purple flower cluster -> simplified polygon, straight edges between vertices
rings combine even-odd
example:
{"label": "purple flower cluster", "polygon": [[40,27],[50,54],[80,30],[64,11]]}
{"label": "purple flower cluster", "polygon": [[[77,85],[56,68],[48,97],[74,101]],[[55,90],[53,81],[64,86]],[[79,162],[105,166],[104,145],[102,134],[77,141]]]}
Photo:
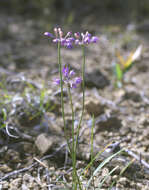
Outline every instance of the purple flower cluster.
{"label": "purple flower cluster", "polygon": [[75,40],[72,36],[72,32],[68,32],[64,37],[63,30],[62,32],[61,28],[54,28],[54,30],[55,36],[52,36],[54,35],[48,32],[45,32],[44,35],[49,37],[52,38],[53,38],[53,42],[56,43],[60,42],[61,46],[63,46],[69,49],[72,49],[73,46],[72,45]]}
{"label": "purple flower cluster", "polygon": [[74,37],[72,36],[72,32],[68,32],[64,37],[63,32],[61,29],[62,28],[55,28],[54,30],[55,36],[52,34],[48,32],[45,32],[44,35],[49,37],[52,38],[53,38],[53,42],[56,43],[60,42],[61,46],[63,46],[69,49],[72,49],[73,48],[73,44],[80,45],[87,45],[92,43],[96,43],[98,41],[98,37],[96,36],[92,36],[88,31],[85,33],[80,33],[82,34],[78,33],[80,32],[74,33]]}
{"label": "purple flower cluster", "polygon": [[83,33],[80,34],[79,32],[75,33],[74,34],[74,35],[76,39],[75,40],[75,44],[78,45],[87,45],[92,43],[96,43],[98,41],[98,37],[94,36],[93,36],[87,31],[85,34]]}
{"label": "purple flower cluster", "polygon": [[[64,66],[62,71],[63,77],[63,82],[68,85],[71,87],[69,88],[77,88],[78,85],[81,84],[82,80],[80,77],[75,77],[74,79],[75,73],[73,70],[69,70],[68,66]],[[54,82],[55,84],[60,85],[60,79],[55,79]]]}

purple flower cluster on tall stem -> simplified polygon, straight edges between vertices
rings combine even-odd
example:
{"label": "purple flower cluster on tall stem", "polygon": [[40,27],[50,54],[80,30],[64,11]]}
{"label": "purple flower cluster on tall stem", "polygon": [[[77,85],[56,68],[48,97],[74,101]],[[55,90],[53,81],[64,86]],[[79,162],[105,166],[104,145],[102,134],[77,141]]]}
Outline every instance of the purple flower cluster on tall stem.
{"label": "purple flower cluster on tall stem", "polygon": [[[64,66],[62,71],[63,77],[63,82],[68,85],[69,85],[70,88],[77,88],[80,83],[81,85],[82,80],[81,77],[75,77],[74,79],[75,74],[74,70],[69,70],[68,66]],[[55,79],[54,82],[55,84],[60,85],[60,79]]]}
{"label": "purple flower cluster on tall stem", "polygon": [[[57,85],[60,85],[61,89],[61,102],[62,114],[64,126],[64,132],[68,147],[72,157],[73,175],[73,182],[72,189],[74,190],[78,189],[77,188],[78,183],[81,190],[81,184],[78,177],[77,178],[76,165],[76,152],[78,143],[78,139],[81,125],[84,113],[85,92],[85,61],[85,46],[89,44],[95,43],[98,41],[98,37],[94,36],[91,35],[88,31],[85,33],[79,33],[79,32],[72,34],[72,32],[68,32],[65,36],[62,31],[61,28],[55,28],[54,31],[54,35],[48,32],[45,32],[44,35],[52,39],[54,44],[55,43],[56,43],[58,48],[58,58],[59,70],[60,78],[56,78],[53,82]],[[65,47],[69,49],[72,49],[74,45],[80,45],[82,48],[83,63],[82,66],[82,76],[80,77],[75,77],[75,73],[74,70],[70,70],[68,66],[65,65],[62,69],[61,58],[61,47]],[[83,93],[82,100],[82,111],[78,125],[76,134],[75,135],[74,127],[74,123],[75,117],[72,98],[71,89],[73,88],[77,88],[79,84],[81,84],[82,82],[82,95]],[[69,139],[67,135],[67,131],[65,119],[64,99],[63,98],[63,85],[66,84],[68,89],[68,92],[69,100],[72,112],[72,146],[70,146]]]}
{"label": "purple flower cluster on tall stem", "polygon": [[69,49],[72,49],[73,47],[73,43],[75,40],[76,39],[72,37],[72,32],[67,32],[67,33],[64,37],[63,30],[62,32],[61,28],[54,28],[54,32],[55,36],[52,34],[48,32],[45,32],[44,35],[47,36],[51,38],[53,38],[53,42],[56,43],[60,42],[61,46],[63,46]]}
{"label": "purple flower cluster on tall stem", "polygon": [[52,38],[53,38],[53,42],[56,43],[60,42],[61,46],[63,46],[69,49],[72,49],[73,48],[73,44],[78,45],[86,45],[94,43],[95,43],[100,39],[96,36],[92,36],[88,31],[85,33],[80,33],[78,32],[74,33],[74,37],[73,38],[72,32],[67,32],[67,33],[64,37],[63,30],[62,32],[61,28],[54,28],[54,33],[55,35],[51,34],[53,33],[45,32],[44,35],[49,37]]}
{"label": "purple flower cluster on tall stem", "polygon": [[78,33],[80,32],[74,33],[74,35],[76,39],[75,40],[75,44],[78,45],[87,45],[92,43],[96,43],[98,41],[98,37],[96,36],[92,36],[88,31],[85,33],[80,33],[82,34]]}

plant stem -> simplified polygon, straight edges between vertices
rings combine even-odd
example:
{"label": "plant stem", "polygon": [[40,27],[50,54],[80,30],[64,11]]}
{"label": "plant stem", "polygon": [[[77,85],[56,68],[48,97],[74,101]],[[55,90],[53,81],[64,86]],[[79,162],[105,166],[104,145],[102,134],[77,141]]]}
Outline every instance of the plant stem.
{"label": "plant stem", "polygon": [[66,125],[65,116],[64,105],[63,90],[63,84],[62,71],[61,56],[61,46],[59,41],[58,44],[58,61],[59,67],[60,81],[61,95],[61,105],[62,115],[64,127],[64,132],[65,138],[67,142],[67,145],[68,147],[70,153],[71,151],[69,143],[69,140],[67,136],[67,132]]}
{"label": "plant stem", "polygon": [[94,114],[92,117],[92,122],[91,135],[91,148],[90,153],[91,157],[91,161],[93,161],[94,156],[93,155],[94,146],[93,145],[94,137],[94,133],[95,121]]}
{"label": "plant stem", "polygon": [[[94,147],[93,142],[94,144],[93,140],[94,142],[94,133],[95,121],[94,114],[92,117],[92,121],[91,134],[91,148],[90,152],[91,162],[93,161],[94,157],[93,153]],[[94,177],[93,180],[93,189],[95,190],[95,186]],[[91,175],[93,175],[93,171],[91,167]]]}
{"label": "plant stem", "polygon": [[71,151],[72,155],[73,172],[73,186],[75,190],[77,186],[76,173],[76,156],[75,145],[75,141],[74,126],[74,111],[72,99],[72,95],[71,93],[70,86],[68,83],[68,93],[70,104],[72,115],[72,147]]}
{"label": "plant stem", "polygon": [[82,54],[83,58],[82,71],[82,91],[83,95],[82,100],[82,111],[80,119],[77,130],[76,139],[75,150],[76,152],[78,142],[78,138],[79,134],[82,121],[84,113],[84,109],[85,97],[85,47],[86,46],[82,45]]}

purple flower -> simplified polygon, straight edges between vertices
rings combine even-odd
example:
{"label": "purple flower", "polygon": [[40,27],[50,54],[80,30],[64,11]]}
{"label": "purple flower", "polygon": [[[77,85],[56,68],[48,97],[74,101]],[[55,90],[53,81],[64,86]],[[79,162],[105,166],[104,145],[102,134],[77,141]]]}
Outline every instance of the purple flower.
{"label": "purple flower", "polygon": [[77,88],[77,87],[76,83],[72,82],[70,84],[71,89],[72,88]]}
{"label": "purple flower", "polygon": [[45,32],[44,35],[52,38],[54,37],[53,34],[49,33],[50,32]]}
{"label": "purple flower", "polygon": [[75,79],[75,83],[78,84],[79,84],[83,81],[82,80],[80,77],[76,77]]}
{"label": "purple flower", "polygon": [[62,72],[65,78],[66,76],[68,79],[69,75],[69,68],[67,66],[63,68]]}
{"label": "purple flower", "polygon": [[72,78],[75,74],[74,70],[71,70],[69,74]]}
{"label": "purple flower", "polygon": [[94,36],[91,38],[91,43],[95,43],[100,39],[98,37]]}
{"label": "purple flower", "polygon": [[[70,86],[70,88],[77,88],[77,87],[80,83],[81,85],[82,79],[79,77],[74,78],[75,74],[74,70],[69,70],[68,66],[64,66],[62,70],[63,80],[64,83]],[[56,85],[60,85],[60,79],[55,79],[54,82]]]}
{"label": "purple flower", "polygon": [[57,85],[60,85],[60,79],[54,79],[54,83]]}
{"label": "purple flower", "polygon": [[54,28],[54,32],[55,36],[52,34],[48,32],[45,32],[44,35],[48,37],[53,38],[53,42],[55,43],[59,43],[60,41],[61,46],[63,46],[69,49],[72,49],[73,47],[73,42],[76,40],[71,36],[72,34],[72,32],[68,32],[64,37],[63,32],[61,29],[62,28]]}
{"label": "purple flower", "polygon": [[93,36],[87,31],[84,35],[84,33],[79,34],[81,33],[78,32],[74,34],[75,38],[75,44],[78,45],[87,45],[92,43],[96,43],[98,41],[98,37],[94,36]]}
{"label": "purple flower", "polygon": [[68,42],[67,42],[66,46],[68,49],[72,49],[73,48],[72,43]]}

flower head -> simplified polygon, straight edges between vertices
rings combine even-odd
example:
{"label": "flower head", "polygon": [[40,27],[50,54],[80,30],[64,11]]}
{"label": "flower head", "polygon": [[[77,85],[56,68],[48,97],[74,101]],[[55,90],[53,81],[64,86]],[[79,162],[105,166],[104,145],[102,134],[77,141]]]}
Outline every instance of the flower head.
{"label": "flower head", "polygon": [[62,47],[63,46],[67,48],[70,49],[74,48],[73,47],[73,43],[75,40],[72,36],[72,32],[68,32],[64,37],[63,30],[62,32],[61,28],[54,28],[54,33],[55,35],[52,34],[48,32],[45,32],[44,35],[48,37],[52,38],[54,43],[60,43]]}
{"label": "flower head", "polygon": [[78,32],[74,34],[75,38],[75,44],[78,45],[87,45],[92,43],[96,43],[98,41],[98,37],[94,36],[93,36],[87,31],[84,35],[84,33],[79,34],[81,33]]}
{"label": "flower head", "polygon": [[[70,88],[77,88],[80,83],[81,85],[82,79],[79,77],[75,77],[74,78],[75,74],[74,70],[69,70],[68,66],[64,66],[62,70],[63,80],[64,83],[70,86]],[[55,79],[54,82],[56,85],[60,85],[60,79]]]}
{"label": "flower head", "polygon": [[64,77],[67,78],[69,78],[69,68],[66,66],[65,68],[64,66],[62,72]]}

